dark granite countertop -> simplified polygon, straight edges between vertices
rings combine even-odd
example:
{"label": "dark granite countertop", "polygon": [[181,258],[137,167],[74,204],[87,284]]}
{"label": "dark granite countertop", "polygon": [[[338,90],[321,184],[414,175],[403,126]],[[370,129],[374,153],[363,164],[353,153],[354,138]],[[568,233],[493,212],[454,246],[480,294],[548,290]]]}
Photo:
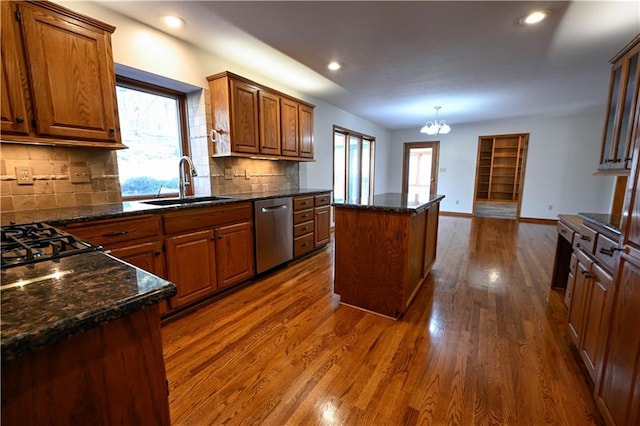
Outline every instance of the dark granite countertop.
{"label": "dark granite countertop", "polygon": [[613,216],[609,214],[593,213],[584,213],[582,212],[577,215],[586,221],[593,223],[619,236],[621,233],[621,218]]}
{"label": "dark granite countertop", "polygon": [[174,296],[177,290],[175,285],[143,270],[122,262],[100,251],[96,251],[61,258],[55,261],[45,261],[29,265],[3,269],[1,273],[0,299],[1,355],[3,360],[12,359],[80,332],[112,321]]}
{"label": "dark granite countertop", "polygon": [[574,232],[580,232],[580,226],[582,225],[583,219],[576,215],[573,215],[562,214],[558,215],[559,220],[567,226],[571,228]]}
{"label": "dark granite countertop", "polygon": [[[303,195],[311,195],[321,193],[332,192],[328,189],[296,189],[273,191],[230,194],[219,194],[231,198],[204,202],[178,204],[166,206],[156,206],[139,201],[135,201],[82,207],[43,209],[14,212],[2,212],[0,219],[1,226],[7,225],[13,222],[18,223],[46,222],[52,225],[120,217],[133,216],[148,213],[153,213],[190,208],[208,207],[214,205],[220,205],[274,198]],[[199,198],[197,196],[187,198]]]}
{"label": "dark granite countertop", "polygon": [[424,210],[441,201],[446,196],[435,194],[419,200],[409,199],[406,193],[384,193],[374,195],[372,201],[333,203],[334,206],[338,208],[361,209],[382,211],[400,213],[415,213]]}

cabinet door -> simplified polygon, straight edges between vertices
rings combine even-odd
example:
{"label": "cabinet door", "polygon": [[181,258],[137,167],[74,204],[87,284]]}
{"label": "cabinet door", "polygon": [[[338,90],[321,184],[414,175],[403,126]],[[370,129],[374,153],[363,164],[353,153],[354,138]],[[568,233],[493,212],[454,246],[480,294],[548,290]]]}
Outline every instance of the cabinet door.
{"label": "cabinet door", "polygon": [[260,123],[260,154],[280,155],[280,100],[279,96],[268,93],[269,92],[259,91]]}
{"label": "cabinet door", "polygon": [[313,132],[313,108],[309,107],[310,106],[299,104],[299,156],[305,158],[314,158]]}
{"label": "cabinet door", "polygon": [[586,265],[578,260],[577,269],[573,291],[573,295],[569,309],[568,325],[570,334],[576,346],[580,348],[583,335],[584,325],[584,316],[585,308],[589,294],[589,290],[592,285],[592,278],[589,272],[590,265]]}
{"label": "cabinet door", "polygon": [[223,287],[245,281],[254,276],[254,263],[253,228],[251,222],[245,222],[237,224],[219,227],[215,229],[216,245],[216,254],[217,274],[219,286]]}
{"label": "cabinet door", "polygon": [[151,242],[139,243],[118,248],[114,248],[110,250],[112,255],[120,259],[160,277],[164,277],[164,261],[161,241],[153,241]]}
{"label": "cabinet door", "polygon": [[299,132],[298,128],[299,124],[298,113],[298,103],[286,98],[281,98],[281,118],[282,140],[282,155],[297,157],[299,154]]}
{"label": "cabinet door", "polygon": [[615,283],[617,289],[614,296],[609,337],[603,358],[602,375],[596,386],[596,400],[608,424],[627,425],[635,425],[640,424],[640,328],[638,322],[640,307],[640,259],[634,259],[623,254]]}
{"label": "cabinet door", "polygon": [[[165,268],[162,244],[159,240],[150,242],[140,243],[120,248],[115,248],[110,251],[112,255],[120,259],[163,278],[165,277]],[[163,300],[159,304],[160,316],[168,312],[167,306],[167,302]]]}
{"label": "cabinet door", "polygon": [[324,206],[315,208],[314,240],[314,247],[318,248],[327,244],[330,240],[330,206]]}
{"label": "cabinet door", "polygon": [[18,7],[20,11],[25,52],[29,65],[29,78],[38,135],[101,141],[118,142],[115,79],[111,49],[110,36],[108,32],[55,12],[25,3],[20,3]]}
{"label": "cabinet door", "polygon": [[24,61],[22,56],[21,41],[19,32],[18,23],[14,16],[14,10],[15,6],[11,3],[4,1],[0,3],[1,10],[0,31],[1,66],[0,75],[0,95],[1,99],[0,122],[0,130],[4,133],[8,132],[16,134],[28,134],[28,128],[29,119],[27,115],[25,98],[28,91]]}
{"label": "cabinet door", "polygon": [[594,265],[595,273],[593,279],[586,281],[592,285],[585,307],[584,318],[584,335],[580,349],[580,353],[588,372],[594,381],[595,377],[596,368],[601,357],[602,347],[601,342],[603,333],[607,331],[608,327],[607,303],[612,283],[612,277],[597,265]]}
{"label": "cabinet door", "polygon": [[258,89],[250,85],[235,80],[231,80],[231,87],[232,133],[231,138],[233,147],[233,151],[244,153],[259,153],[258,102]]}
{"label": "cabinet door", "polygon": [[214,292],[217,288],[215,258],[214,230],[207,230],[165,238],[167,270],[168,279],[177,285],[178,294],[169,301],[172,308],[186,305]]}
{"label": "cabinet door", "polygon": [[635,52],[628,60],[626,84],[624,88],[623,99],[621,99],[621,113],[619,133],[616,148],[615,160],[622,163],[622,167],[630,168],[632,156],[632,134],[634,121],[633,119],[639,112],[635,109],[638,93],[638,87],[640,75],[639,59],[640,55],[640,44],[635,48]]}

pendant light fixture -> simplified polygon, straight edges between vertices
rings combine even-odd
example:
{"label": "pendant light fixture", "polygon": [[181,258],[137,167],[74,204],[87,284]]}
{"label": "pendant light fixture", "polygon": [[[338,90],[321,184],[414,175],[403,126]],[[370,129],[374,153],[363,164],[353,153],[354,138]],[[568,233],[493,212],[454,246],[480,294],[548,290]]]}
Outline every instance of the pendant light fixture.
{"label": "pendant light fixture", "polygon": [[438,113],[442,106],[435,106],[434,108],[436,111],[436,119],[432,122],[428,120],[425,126],[421,128],[420,132],[430,135],[446,134],[450,132],[451,129],[449,125],[446,124],[445,120],[438,121]]}

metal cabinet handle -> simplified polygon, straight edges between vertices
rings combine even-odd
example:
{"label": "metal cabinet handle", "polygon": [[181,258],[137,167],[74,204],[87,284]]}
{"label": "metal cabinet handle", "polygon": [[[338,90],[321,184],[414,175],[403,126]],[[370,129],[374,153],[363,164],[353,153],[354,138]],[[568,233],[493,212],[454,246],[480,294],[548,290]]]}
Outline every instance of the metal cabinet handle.
{"label": "metal cabinet handle", "polygon": [[621,251],[622,249],[618,247],[614,246],[613,246],[608,249],[606,249],[602,247],[599,250],[599,252],[608,256],[612,256],[611,257],[614,255],[615,251]]}
{"label": "metal cabinet handle", "polygon": [[560,232],[560,233],[565,234],[566,234],[566,230],[565,229],[561,229]]}
{"label": "metal cabinet handle", "polygon": [[587,236],[583,235],[579,238],[582,240],[589,242],[591,241],[591,238]]}
{"label": "metal cabinet handle", "polygon": [[111,127],[108,129],[110,133],[115,133],[116,131],[115,127]]}
{"label": "metal cabinet handle", "polygon": [[24,117],[20,116],[19,116],[17,118],[16,116],[15,122],[21,124],[25,122]]}
{"label": "metal cabinet handle", "polygon": [[104,237],[109,237],[125,235],[129,233],[129,231],[127,230],[124,230],[120,231],[108,232],[101,235]]}
{"label": "metal cabinet handle", "polygon": [[592,276],[587,270],[581,269],[581,273],[587,278],[591,278]]}

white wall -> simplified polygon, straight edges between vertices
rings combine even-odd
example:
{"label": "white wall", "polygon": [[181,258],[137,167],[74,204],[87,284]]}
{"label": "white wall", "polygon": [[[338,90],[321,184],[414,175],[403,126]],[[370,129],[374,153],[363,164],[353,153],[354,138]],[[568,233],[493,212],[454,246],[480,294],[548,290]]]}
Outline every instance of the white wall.
{"label": "white wall", "polygon": [[112,36],[114,62],[203,88],[207,87],[206,76],[227,70],[316,105],[314,113],[314,135],[315,163],[300,163],[300,186],[307,188],[332,189],[333,134],[333,124],[376,137],[376,162],[375,193],[385,192],[387,188],[387,157],[388,133],[384,128],[345,111],[298,92],[270,79],[175,38],[94,3],[64,0],[56,2],[70,9],[116,26],[116,30]]}
{"label": "white wall", "polygon": [[464,125],[452,125],[451,133],[436,138],[418,133],[418,128],[393,131],[390,136],[388,175],[390,191],[401,191],[403,142],[440,140],[440,152],[438,182],[438,192],[446,196],[441,205],[442,211],[465,213],[471,213],[473,208],[478,137],[484,135],[519,133],[530,133],[521,212],[521,217],[554,219],[559,214],[568,214],[580,212],[609,212],[611,206],[614,178],[605,176],[594,176],[599,159],[604,116],[604,106],[577,116],[504,120]]}

